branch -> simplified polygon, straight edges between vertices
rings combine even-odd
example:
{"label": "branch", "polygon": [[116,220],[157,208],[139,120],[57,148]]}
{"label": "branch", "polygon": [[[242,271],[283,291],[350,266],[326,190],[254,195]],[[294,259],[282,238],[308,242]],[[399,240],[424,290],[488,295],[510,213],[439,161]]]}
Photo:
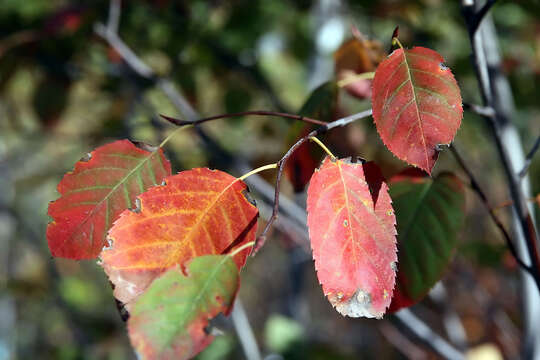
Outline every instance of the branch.
{"label": "branch", "polygon": [[231,315],[235,329],[247,360],[261,360],[262,358],[253,330],[248,320],[247,315],[240,297],[237,297],[235,301]]}
{"label": "branch", "polygon": [[487,0],[487,2],[476,12],[475,19],[474,27],[472,28],[473,32],[476,32],[481,23],[484,18],[488,13],[491,8],[496,2],[498,0]]}
{"label": "branch", "polygon": [[359,113],[331,122],[312,131],[308,134],[300,139],[294,144],[289,149],[283,157],[277,162],[278,166],[278,171],[276,176],[274,200],[274,205],[271,217],[270,218],[265,227],[257,239],[252,255],[255,255],[264,244],[268,233],[273,224],[277,219],[279,211],[280,188],[281,178],[287,162],[290,157],[300,146],[311,138],[318,136],[334,128],[347,125],[357,120],[371,116],[372,110],[370,109],[363,112]]}
{"label": "branch", "polygon": [[525,177],[532,162],[532,160],[536,153],[540,147],[540,136],[536,139],[535,143],[530,151],[527,155],[526,158],[525,163],[522,169],[518,174],[520,178],[524,178]]}
{"label": "branch", "polygon": [[[457,150],[455,143],[450,146],[451,152],[458,163],[469,179],[471,188],[478,196],[495,224],[502,234],[511,253],[519,265],[533,276],[537,280],[533,273],[531,268],[520,259],[513,242],[508,232],[500,220],[495,213],[489,202],[486,195],[470,170]],[[540,291],[540,283],[537,281],[537,283]]]}
{"label": "branch", "polygon": [[[500,55],[496,43],[496,34],[492,21],[485,21],[480,25],[475,8],[475,0],[462,0],[463,15],[467,24],[472,50],[474,66],[482,96],[485,105],[491,107],[495,110],[495,117],[487,119],[491,129],[507,181],[513,203],[512,215],[517,249],[524,260],[531,263],[532,270],[537,275],[533,278],[522,276],[524,337],[524,358],[531,358],[540,356],[540,343],[539,339],[540,327],[536,320],[540,314],[540,300],[539,293],[532,280],[535,279],[537,288],[540,274],[540,257],[538,249],[535,225],[523,193],[529,193],[527,177],[522,180],[517,174],[524,164],[521,142],[516,129],[512,124],[510,120],[514,112],[513,107],[512,92],[508,81],[501,70]],[[488,7],[484,6],[479,12],[486,15]],[[487,6],[493,5],[488,1]]]}
{"label": "branch", "polygon": [[218,119],[237,117],[244,116],[254,115],[259,116],[269,116],[282,117],[295,120],[301,121],[312,124],[323,126],[327,124],[327,122],[299,115],[291,114],[280,112],[256,110],[254,111],[246,111],[242,112],[232,113],[217,115],[192,121],[179,119],[160,114],[161,117],[175,125],[180,126],[191,124],[196,125],[204,123],[210,121]]}
{"label": "branch", "polygon": [[389,343],[391,344],[401,353],[408,359],[423,360],[427,360],[428,357],[425,351],[407,338],[393,325],[386,321],[382,321],[378,327],[379,330]]}
{"label": "branch", "polygon": [[[484,40],[482,32],[476,32],[474,26],[475,15],[474,8],[474,1],[471,6],[468,1],[464,0],[463,12],[466,20],[472,47],[474,63],[478,79],[483,100],[488,107],[492,107],[495,111],[495,118],[486,117],[491,127],[497,148],[501,159],[513,202],[513,207],[516,213],[518,221],[524,236],[531,262],[531,274],[534,273],[537,286],[540,291],[540,257],[537,245],[536,231],[524,197],[520,185],[520,179],[513,168],[513,164],[505,144],[503,145],[501,123],[508,123],[507,114],[504,114],[502,108],[497,108],[494,104],[500,106],[499,102],[504,102],[500,98],[500,94],[495,93],[489,72],[488,59],[486,58]],[[493,98],[497,96],[497,101]]]}
{"label": "branch", "polygon": [[426,346],[435,352],[440,356],[446,359],[453,360],[465,360],[465,355],[450,344],[443,338],[434,332],[419,318],[408,309],[403,309],[394,314],[394,318],[397,319],[400,324],[405,327]]}
{"label": "branch", "polygon": [[112,33],[118,33],[119,26],[121,13],[121,0],[111,0],[109,4],[109,14],[107,24],[107,29]]}
{"label": "branch", "polygon": [[488,118],[492,118],[495,116],[495,112],[493,108],[477,105],[475,104],[463,103],[463,108],[472,112],[478,115]]}

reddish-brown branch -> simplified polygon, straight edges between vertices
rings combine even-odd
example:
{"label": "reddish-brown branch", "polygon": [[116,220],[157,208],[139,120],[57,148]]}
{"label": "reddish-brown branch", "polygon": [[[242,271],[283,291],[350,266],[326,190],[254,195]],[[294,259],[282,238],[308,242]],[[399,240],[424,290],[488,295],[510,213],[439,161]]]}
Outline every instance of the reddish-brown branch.
{"label": "reddish-brown branch", "polygon": [[264,245],[268,233],[273,224],[277,219],[279,211],[279,198],[281,178],[288,160],[293,153],[304,143],[310,139],[336,127],[344,126],[359,119],[371,116],[372,112],[370,108],[369,110],[340,119],[334,121],[318,128],[301,138],[294,144],[278,162],[278,171],[276,177],[274,204],[272,214],[265,227],[255,243],[253,254],[255,254]]}
{"label": "reddish-brown branch", "polygon": [[213,120],[219,119],[236,117],[245,116],[268,116],[281,117],[301,121],[312,124],[316,125],[323,126],[328,123],[326,122],[308,117],[286,113],[270,111],[262,111],[259,110],[255,111],[250,111],[222,114],[200,119],[193,121],[178,119],[164,115],[160,115],[161,117],[175,125],[180,126],[191,124],[193,125],[200,124]]}

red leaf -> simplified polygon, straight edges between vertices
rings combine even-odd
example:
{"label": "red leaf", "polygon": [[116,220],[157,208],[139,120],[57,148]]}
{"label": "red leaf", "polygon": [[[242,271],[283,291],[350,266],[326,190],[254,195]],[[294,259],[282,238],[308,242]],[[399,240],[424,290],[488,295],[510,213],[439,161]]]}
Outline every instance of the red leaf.
{"label": "red leaf", "polygon": [[[197,256],[215,254],[223,254],[240,245],[255,240],[258,212],[257,208],[246,198],[247,187],[243,182],[224,172],[211,170],[204,168],[197,168],[166,178],[164,186],[155,187],[139,196],[140,208],[136,211],[124,211],[109,232],[110,248],[105,248],[101,255],[103,266],[111,281],[115,286],[114,294],[117,299],[124,303],[129,303],[143,292],[157,275],[176,265],[183,265],[189,260]],[[250,250],[246,249],[235,256],[234,260],[239,268],[243,266]]]}
{"label": "red leaf", "polygon": [[449,68],[443,65],[444,59],[435,51],[420,46],[409,50],[398,49],[380,64],[376,71],[373,83],[373,93],[372,97],[373,115],[377,129],[384,143],[395,156],[430,173],[438,157],[438,145],[451,143],[461,123],[463,110],[459,88]]}
{"label": "red leaf", "polygon": [[353,317],[382,317],[390,303],[395,283],[395,264],[397,260],[395,221],[387,186],[383,181],[380,171],[374,163],[352,163],[349,159],[333,161],[327,156],[322,165],[313,175],[308,190],[307,206],[309,231],[318,278],[328,299],[339,313]]}
{"label": "red leaf", "polygon": [[171,174],[170,164],[165,158],[161,149],[153,152],[140,149],[128,140],[121,140],[99,147],[90,154],[90,159],[77,162],[73,172],[67,173],[57,187],[61,197],[49,205],[48,214],[54,219],[47,227],[47,237],[50,250],[53,256],[77,259],[87,259],[97,257],[106,243],[106,235],[109,228],[123,210],[134,206],[136,197],[149,188],[162,182],[165,177]]}

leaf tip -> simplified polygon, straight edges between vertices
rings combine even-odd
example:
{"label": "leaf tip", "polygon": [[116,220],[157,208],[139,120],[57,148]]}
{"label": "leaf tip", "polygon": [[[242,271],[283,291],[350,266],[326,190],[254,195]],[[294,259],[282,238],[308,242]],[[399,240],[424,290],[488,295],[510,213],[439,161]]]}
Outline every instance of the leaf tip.
{"label": "leaf tip", "polygon": [[354,318],[363,317],[381,319],[384,313],[374,311],[372,304],[372,299],[370,294],[362,289],[358,289],[351,297],[344,301],[343,300],[343,294],[338,292],[337,294],[328,294],[328,298],[330,302],[340,314]]}

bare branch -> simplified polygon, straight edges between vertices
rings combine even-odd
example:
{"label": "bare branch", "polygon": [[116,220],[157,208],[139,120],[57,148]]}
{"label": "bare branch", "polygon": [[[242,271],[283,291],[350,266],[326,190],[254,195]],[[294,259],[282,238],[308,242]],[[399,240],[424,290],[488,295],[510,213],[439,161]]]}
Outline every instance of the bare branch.
{"label": "bare branch", "polygon": [[[529,266],[524,263],[519,257],[513,242],[508,232],[500,220],[496,215],[480,185],[457,150],[455,143],[450,146],[451,152],[458,163],[469,179],[471,188],[478,196],[495,224],[503,236],[512,255],[520,266],[534,277],[534,274]],[[539,288],[540,290],[540,283],[537,281]]]}
{"label": "bare branch", "polygon": [[[522,276],[524,336],[524,358],[535,358],[540,357],[540,326],[536,320],[540,314],[540,300],[537,280],[540,275],[540,261],[535,224],[527,203],[525,195],[530,196],[529,183],[527,177],[520,178],[517,173],[523,168],[524,164],[521,141],[515,127],[510,120],[514,113],[512,95],[510,84],[501,70],[500,52],[497,47],[496,33],[492,20],[488,17],[480,23],[477,19],[477,13],[475,9],[477,1],[471,0],[462,0],[463,15],[465,19],[471,43],[474,66],[485,106],[492,107],[495,111],[495,117],[487,119],[491,129],[507,181],[513,203],[512,212],[512,219],[517,249],[521,258],[526,263],[530,262],[535,277]],[[524,270],[522,274],[528,273]]]}
{"label": "bare branch", "polygon": [[121,13],[121,0],[111,0],[109,4],[109,14],[107,24],[107,29],[112,33],[118,33]]}
{"label": "bare branch", "polygon": [[518,174],[520,178],[524,178],[525,177],[532,162],[532,160],[536,153],[540,147],[540,136],[536,139],[535,143],[528,154],[527,155],[525,161],[525,163],[522,169]]}
{"label": "bare branch", "polygon": [[481,106],[475,104],[463,103],[463,108],[472,112],[478,115],[489,118],[493,118],[495,115],[494,109],[490,107]]}
{"label": "bare branch", "polygon": [[160,114],[161,117],[175,125],[179,126],[191,124],[195,125],[214,120],[219,119],[237,117],[254,115],[259,116],[267,116],[282,117],[322,126],[328,124],[326,122],[308,117],[280,112],[268,111],[257,110],[255,111],[248,111],[232,113],[217,115],[192,121],[185,120],[179,119]]}
{"label": "bare branch", "polygon": [[379,330],[390,344],[392,344],[398,351],[404,355],[409,359],[422,360],[427,360],[428,358],[426,353],[423,349],[416,345],[403,335],[397,328],[387,321],[383,321],[378,327]]}
{"label": "bare branch", "polygon": [[238,296],[235,301],[233,309],[231,313],[232,320],[240,342],[247,360],[261,360],[262,358],[254,333],[249,321],[241,299]]}
{"label": "bare branch", "polygon": [[408,309],[403,309],[394,314],[394,318],[411,333],[423,344],[445,359],[452,360],[465,360],[465,355],[458,350],[437,334],[419,318]]}
{"label": "bare branch", "polygon": [[280,189],[281,178],[288,160],[293,153],[304,143],[310,139],[326,132],[331,129],[347,125],[357,120],[371,116],[372,110],[370,109],[363,112],[333,121],[312,131],[308,134],[300,139],[294,144],[289,149],[283,157],[278,162],[278,171],[276,177],[274,201],[274,208],[271,216],[265,227],[258,238],[254,247],[253,255],[255,255],[258,251],[265,243],[267,234],[278,216],[279,211]]}

